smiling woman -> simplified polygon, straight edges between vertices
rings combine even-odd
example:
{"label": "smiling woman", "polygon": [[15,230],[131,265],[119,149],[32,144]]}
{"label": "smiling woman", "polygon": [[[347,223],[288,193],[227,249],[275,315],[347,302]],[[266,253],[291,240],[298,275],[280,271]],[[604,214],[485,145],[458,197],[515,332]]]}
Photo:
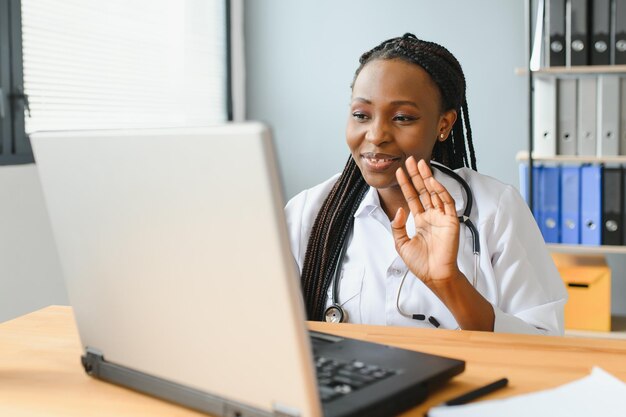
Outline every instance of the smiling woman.
{"label": "smiling woman", "polygon": [[391,218],[399,206],[407,204],[401,193],[394,192],[393,186],[397,184],[394,172],[405,163],[406,159],[410,156],[420,159],[430,160],[436,142],[445,140],[456,120],[456,110],[448,109],[442,112],[440,95],[436,86],[426,71],[416,65],[400,59],[380,59],[372,62],[361,70],[353,85],[353,97],[351,105],[351,116],[348,120],[346,137],[354,160],[368,184],[378,189],[383,201],[383,209]]}
{"label": "smiling woman", "polygon": [[461,66],[453,55],[442,46],[406,35],[386,41],[362,55],[352,86],[352,97],[345,138],[352,154],[342,173],[315,187],[298,194],[287,204],[286,211],[293,253],[300,268],[303,293],[309,319],[368,323],[527,333],[562,334],[566,291],[529,210],[516,189],[477,172],[465,92],[465,79]]}

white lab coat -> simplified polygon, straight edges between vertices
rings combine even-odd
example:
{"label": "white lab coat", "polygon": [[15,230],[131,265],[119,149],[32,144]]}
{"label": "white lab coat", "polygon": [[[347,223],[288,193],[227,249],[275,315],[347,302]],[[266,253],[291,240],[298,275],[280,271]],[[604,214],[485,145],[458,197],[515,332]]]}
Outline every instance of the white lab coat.
{"label": "white lab coat", "polygon": [[[470,218],[479,231],[481,249],[476,289],[494,306],[496,332],[562,335],[564,330],[563,311],[567,296],[564,285],[548,252],[536,223],[525,202],[515,188],[467,168],[455,170],[469,185],[473,193],[474,201]],[[395,250],[390,221],[380,206],[378,193],[371,187],[355,213],[354,232],[349,240],[341,270],[338,299],[352,323],[425,327],[432,327],[431,323],[404,317],[396,307],[396,299],[400,283],[407,268]],[[325,182],[298,194],[289,201],[285,210],[293,254],[301,271],[304,261],[309,235],[319,209],[337,179],[338,174]],[[403,313],[431,315],[441,324],[441,328],[457,329],[458,325],[454,317],[440,299],[409,271],[401,290],[400,305]],[[460,270],[472,282],[474,265],[471,232],[461,223],[458,262]],[[434,177],[444,185],[454,199],[458,215],[463,213],[465,205],[465,195],[461,185],[452,178],[434,169]],[[409,216],[406,229],[410,237],[414,235],[413,217]],[[327,307],[332,304],[332,284],[328,290]]]}

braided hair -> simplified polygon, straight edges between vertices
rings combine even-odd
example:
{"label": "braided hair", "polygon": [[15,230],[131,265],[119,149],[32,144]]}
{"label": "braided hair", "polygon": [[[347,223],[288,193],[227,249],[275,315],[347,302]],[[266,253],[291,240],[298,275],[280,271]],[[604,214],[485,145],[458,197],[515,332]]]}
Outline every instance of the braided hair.
{"label": "braided hair", "polygon": [[[441,98],[441,112],[456,110],[458,116],[448,137],[444,142],[437,141],[432,152],[432,159],[445,165],[452,169],[467,167],[477,170],[467,104],[465,79],[461,66],[455,57],[444,47],[435,43],[421,40],[412,34],[408,33],[403,36],[387,40],[361,56],[351,87],[361,71],[368,63],[377,60],[400,59],[419,66],[428,73],[439,90]],[[334,185],[319,211],[310,234],[302,270],[301,282],[308,320],[323,320],[327,292],[339,263],[340,255],[354,221],[354,214],[369,188],[351,155],[340,176]]]}

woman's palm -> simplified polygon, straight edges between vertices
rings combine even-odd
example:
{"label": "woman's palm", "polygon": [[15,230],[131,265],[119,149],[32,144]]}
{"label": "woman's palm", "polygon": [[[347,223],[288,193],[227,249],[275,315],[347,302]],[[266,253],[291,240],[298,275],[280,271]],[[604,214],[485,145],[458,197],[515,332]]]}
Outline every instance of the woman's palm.
{"label": "woman's palm", "polygon": [[398,170],[397,177],[414,219],[415,225],[415,235],[410,239],[406,232],[406,214],[403,209],[399,210],[392,224],[397,251],[409,269],[419,278],[426,283],[437,280],[444,280],[455,276],[458,270],[457,261],[457,256],[459,241],[459,222],[454,205],[454,201],[445,188],[435,180],[429,167],[425,162],[421,160],[418,165],[413,158],[408,158],[406,165],[410,180],[402,170]]}

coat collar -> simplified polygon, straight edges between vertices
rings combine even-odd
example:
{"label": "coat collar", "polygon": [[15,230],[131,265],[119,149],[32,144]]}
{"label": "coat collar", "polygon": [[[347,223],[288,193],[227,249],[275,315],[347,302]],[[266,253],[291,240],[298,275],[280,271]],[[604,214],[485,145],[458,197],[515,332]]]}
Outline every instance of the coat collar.
{"label": "coat collar", "polygon": [[[450,176],[434,168],[433,172],[435,179],[443,185],[448,191],[454,200],[457,213],[458,216],[462,215],[465,208],[466,199],[465,198],[465,193],[460,183]],[[365,215],[371,215],[377,208],[382,208],[380,202],[379,195],[374,187],[370,187],[368,191],[361,202],[354,215],[355,218]]]}

